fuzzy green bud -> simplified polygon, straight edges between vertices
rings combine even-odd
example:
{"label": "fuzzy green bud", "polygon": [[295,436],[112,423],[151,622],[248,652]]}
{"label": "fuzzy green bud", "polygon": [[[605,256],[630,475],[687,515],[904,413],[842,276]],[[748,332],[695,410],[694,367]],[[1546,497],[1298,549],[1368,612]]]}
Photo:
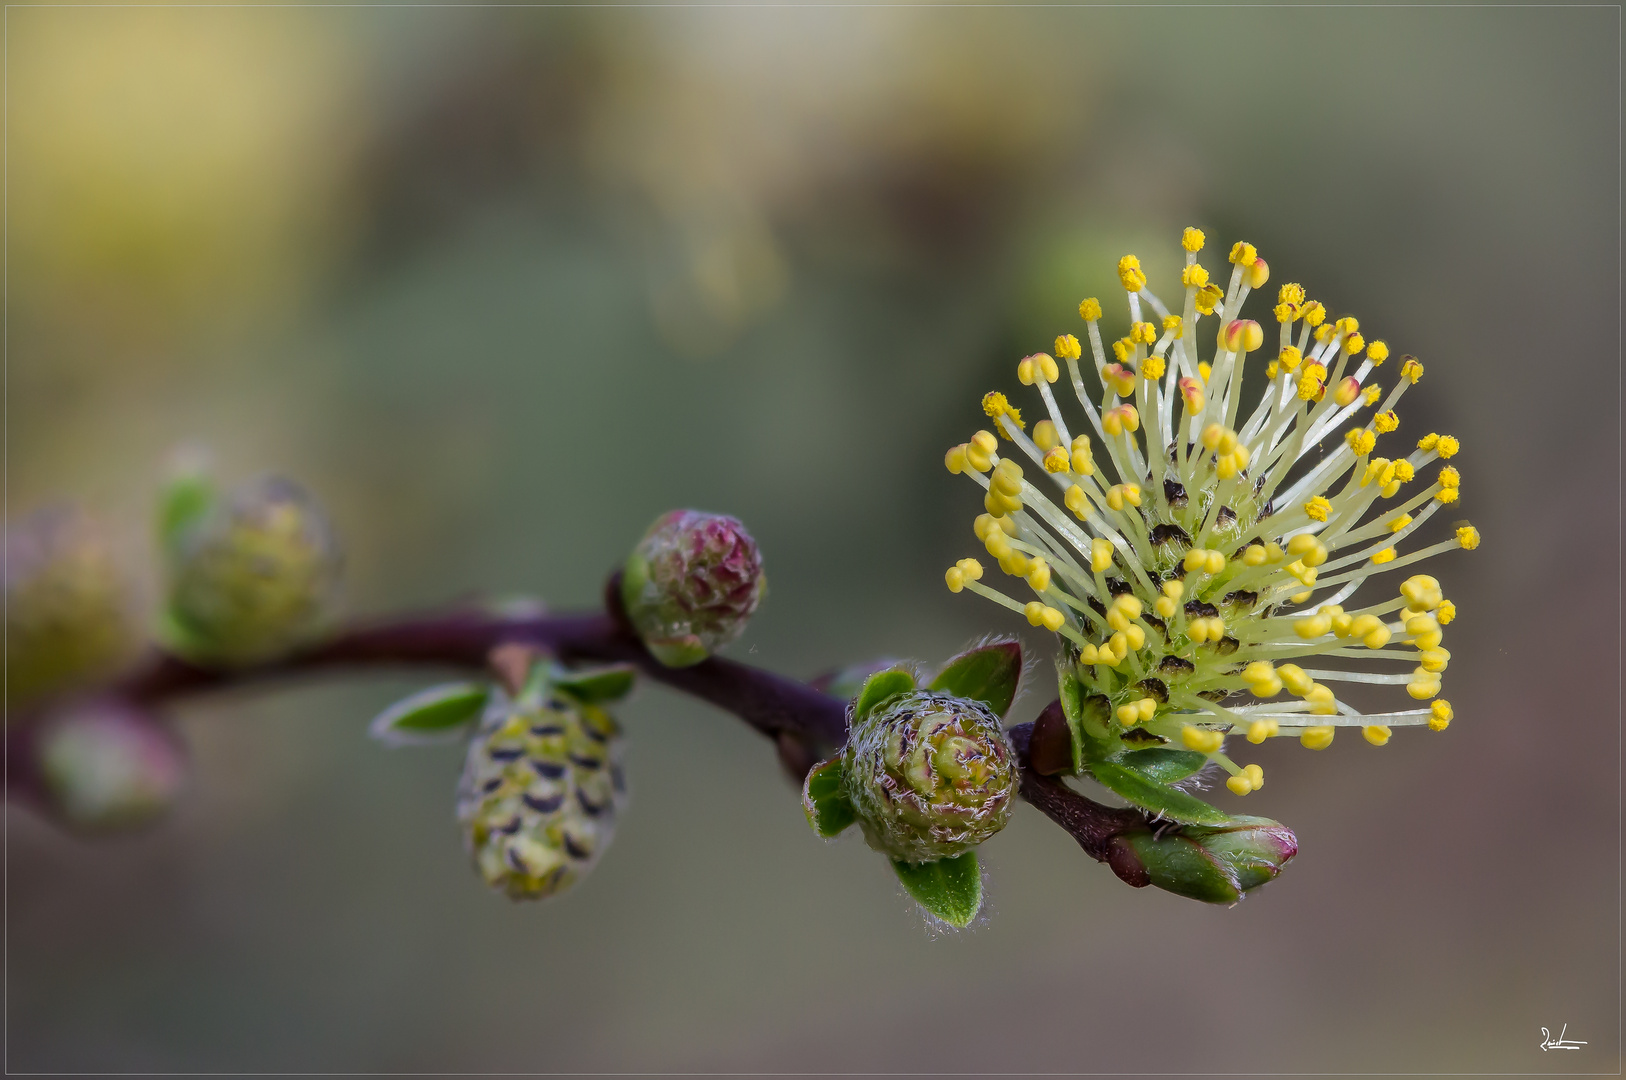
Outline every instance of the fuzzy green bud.
{"label": "fuzzy green bud", "polygon": [[113,671],[132,656],[139,639],[132,611],[132,591],[107,534],[88,514],[68,505],[39,510],[5,532],[5,618],[6,694],[8,704],[15,704],[81,684]]}
{"label": "fuzzy green bud", "polygon": [[336,597],[340,560],[335,539],[323,511],[310,495],[289,480],[273,477],[247,483],[203,513],[169,540],[171,578],[166,628],[172,648],[191,659],[208,663],[240,664],[269,659],[294,647],[317,630]]}
{"label": "fuzzy green bud", "polygon": [[899,695],[852,722],[843,762],[843,784],[870,847],[895,859],[915,865],[959,855],[987,839],[1008,823],[1019,780],[1014,751],[998,717],[981,702],[917,689]]}
{"label": "fuzzy green bud", "polygon": [[459,791],[457,812],[478,871],[487,883],[515,899],[541,899],[564,891],[589,872],[612,840],[616,816],[626,797],[621,761],[622,739],[616,723],[602,707],[542,682],[533,681],[516,699],[495,688],[469,747]]}
{"label": "fuzzy green bud", "polygon": [[621,598],[627,616],[651,653],[667,667],[682,667],[698,663],[740,635],[764,595],[766,584],[759,548],[742,524],[733,517],[680,509],[662,516],[654,523],[626,561],[622,575]]}
{"label": "fuzzy green bud", "polygon": [[1212,903],[1233,904],[1249,891],[1275,878],[1297,851],[1296,837],[1288,827],[1269,819],[1242,816],[1216,827],[1182,827],[1161,833],[1140,829],[1114,837],[1108,862],[1123,880],[1138,887],[1150,884],[1185,897]]}
{"label": "fuzzy green bud", "polygon": [[32,746],[46,801],[56,816],[68,825],[90,831],[113,830],[143,825],[171,807],[187,775],[186,755],[176,736],[148,715],[122,703],[101,701],[77,705],[45,721]]}

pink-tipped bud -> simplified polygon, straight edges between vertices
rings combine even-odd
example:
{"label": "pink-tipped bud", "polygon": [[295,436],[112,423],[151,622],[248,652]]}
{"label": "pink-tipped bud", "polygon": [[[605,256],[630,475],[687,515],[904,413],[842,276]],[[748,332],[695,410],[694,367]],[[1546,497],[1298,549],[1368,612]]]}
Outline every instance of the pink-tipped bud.
{"label": "pink-tipped bud", "polygon": [[127,828],[147,823],[170,807],[185,782],[187,767],[185,751],[175,736],[148,714],[117,700],[80,703],[44,721],[32,745],[45,804],[60,820],[74,828],[99,831]]}
{"label": "pink-tipped bud", "polygon": [[1184,377],[1178,380],[1178,385],[1188,413],[1198,413],[1205,407],[1205,397],[1203,387],[1199,380],[1188,377]]}
{"label": "pink-tipped bud", "polygon": [[1251,352],[1261,347],[1263,342],[1263,331],[1259,324],[1253,320],[1239,319],[1226,323],[1219,333],[1219,345],[1222,349],[1233,352]]}
{"label": "pink-tipped bud", "polygon": [[654,523],[627,560],[622,576],[621,597],[627,616],[652,654],[663,664],[676,668],[698,663],[739,635],[762,599],[766,584],[761,557],[755,542],[737,518],[680,509],[664,515]]}
{"label": "pink-tipped bud", "polygon": [[1346,406],[1352,404],[1360,395],[1361,389],[1359,381],[1352,375],[1341,380],[1335,393],[1335,402],[1340,406]]}

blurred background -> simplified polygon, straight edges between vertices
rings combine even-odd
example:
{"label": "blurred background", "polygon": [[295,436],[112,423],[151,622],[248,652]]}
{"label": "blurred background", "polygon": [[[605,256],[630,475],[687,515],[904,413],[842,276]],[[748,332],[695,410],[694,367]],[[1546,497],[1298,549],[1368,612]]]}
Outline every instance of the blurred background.
{"label": "blurred background", "polygon": [[[657,513],[682,504],[739,515],[763,545],[772,593],[732,655],[800,676],[884,653],[939,661],[984,631],[1020,632],[1047,658],[1048,636],[941,585],[943,567],[974,550],[975,493],[942,470],[942,451],[981,424],[977,398],[1077,321],[1080,297],[1116,295],[1115,260],[1136,251],[1165,293],[1183,225],[1207,230],[1211,270],[1234,239],[1253,241],[1273,270],[1428,366],[1406,400],[1405,429],[1462,438],[1463,503],[1485,544],[1430,568],[1456,602],[1449,732],[1403,731],[1381,751],[1347,735],[1321,754],[1284,739],[1257,752],[1272,782],[1244,808],[1293,825],[1302,850],[1284,878],[1230,911],[1124,886],[1029,807],[989,845],[991,917],[968,933],[936,937],[862,841],[818,842],[766,743],[739,722],[651,685],[624,709],[634,801],[607,859],[573,893],[537,907],[491,895],[467,866],[451,810],[460,749],[384,750],[365,737],[369,716],[431,676],[379,675],[189,702],[174,714],[196,764],[189,796],[160,826],[133,838],[79,840],[14,805],[7,811],[7,1067],[51,1071],[1618,1071],[1620,1066],[1618,9],[1270,9],[498,10],[17,8],[8,14],[8,517],[69,497],[111,519],[134,571],[151,561],[150,507],[166,453],[201,443],[232,480],[273,468],[302,479],[329,507],[346,544],[348,610],[365,614],[438,604],[473,592],[535,592],[560,609],[594,604],[604,576]],[[1563,1026],[1584,1050],[1543,1053],[1540,1028]],[[1026,721],[1050,698],[1039,678],[1012,717]]]}

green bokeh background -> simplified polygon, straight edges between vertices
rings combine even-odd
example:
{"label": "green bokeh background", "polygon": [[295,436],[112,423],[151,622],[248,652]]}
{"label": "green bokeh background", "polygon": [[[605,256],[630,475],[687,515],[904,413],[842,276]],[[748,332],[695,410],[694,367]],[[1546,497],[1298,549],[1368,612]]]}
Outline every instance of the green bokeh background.
{"label": "green bokeh background", "polygon": [[[958,9],[12,9],[8,14],[7,516],[67,495],[103,509],[145,566],[148,508],[166,454],[183,441],[207,445],[227,477],[274,469],[299,477],[327,503],[346,542],[349,609],[367,615],[482,593],[536,592],[560,610],[595,603],[605,573],[656,514],[682,504],[739,515],[762,543],[773,590],[734,656],[801,676],[882,653],[939,660],[983,632],[1019,632],[1041,658],[1049,642],[995,607],[942,589],[942,568],[974,550],[975,492],[941,469],[942,450],[979,426],[979,394],[1013,385],[1014,360],[1078,326],[1078,298],[1113,295],[1115,259],[1133,249],[1165,292],[1181,226],[1205,228],[1211,270],[1235,238],[1255,242],[1273,270],[1428,366],[1406,401],[1402,434],[1446,430],[1462,438],[1463,503],[1486,542],[1431,568],[1459,607],[1446,686],[1458,719],[1444,735],[1404,730],[1383,750],[1348,735],[1320,754],[1285,740],[1257,750],[1270,784],[1241,807],[1293,825],[1302,851],[1283,879],[1229,911],[1125,887],[1028,806],[988,845],[990,917],[967,934],[936,936],[861,841],[817,841],[765,742],[731,718],[652,686],[625,708],[634,802],[605,861],[570,895],[537,907],[490,895],[468,868],[451,813],[458,749],[383,750],[364,737],[369,716],[424,680],[407,672],[190,701],[175,714],[196,759],[194,790],[166,823],[135,839],[74,840],[17,806],[6,812],[7,1067],[50,1071],[1617,1071],[1619,1067],[1619,9]],[[1565,1025],[1581,1052],[1542,1052],[1540,1028]],[[1049,699],[1041,669],[1012,716],[1025,721]]]}

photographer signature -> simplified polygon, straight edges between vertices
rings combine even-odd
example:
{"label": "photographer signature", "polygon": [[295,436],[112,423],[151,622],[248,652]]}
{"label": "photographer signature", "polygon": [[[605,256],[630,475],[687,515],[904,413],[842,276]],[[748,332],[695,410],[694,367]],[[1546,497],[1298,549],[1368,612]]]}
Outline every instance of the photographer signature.
{"label": "photographer signature", "polygon": [[1559,1036],[1556,1040],[1552,1038],[1548,1028],[1544,1027],[1540,1029],[1544,1038],[1539,1047],[1544,1051],[1555,1049],[1577,1050],[1588,1044],[1584,1041],[1567,1040],[1563,1037],[1567,1031],[1567,1022],[1561,1029]]}

